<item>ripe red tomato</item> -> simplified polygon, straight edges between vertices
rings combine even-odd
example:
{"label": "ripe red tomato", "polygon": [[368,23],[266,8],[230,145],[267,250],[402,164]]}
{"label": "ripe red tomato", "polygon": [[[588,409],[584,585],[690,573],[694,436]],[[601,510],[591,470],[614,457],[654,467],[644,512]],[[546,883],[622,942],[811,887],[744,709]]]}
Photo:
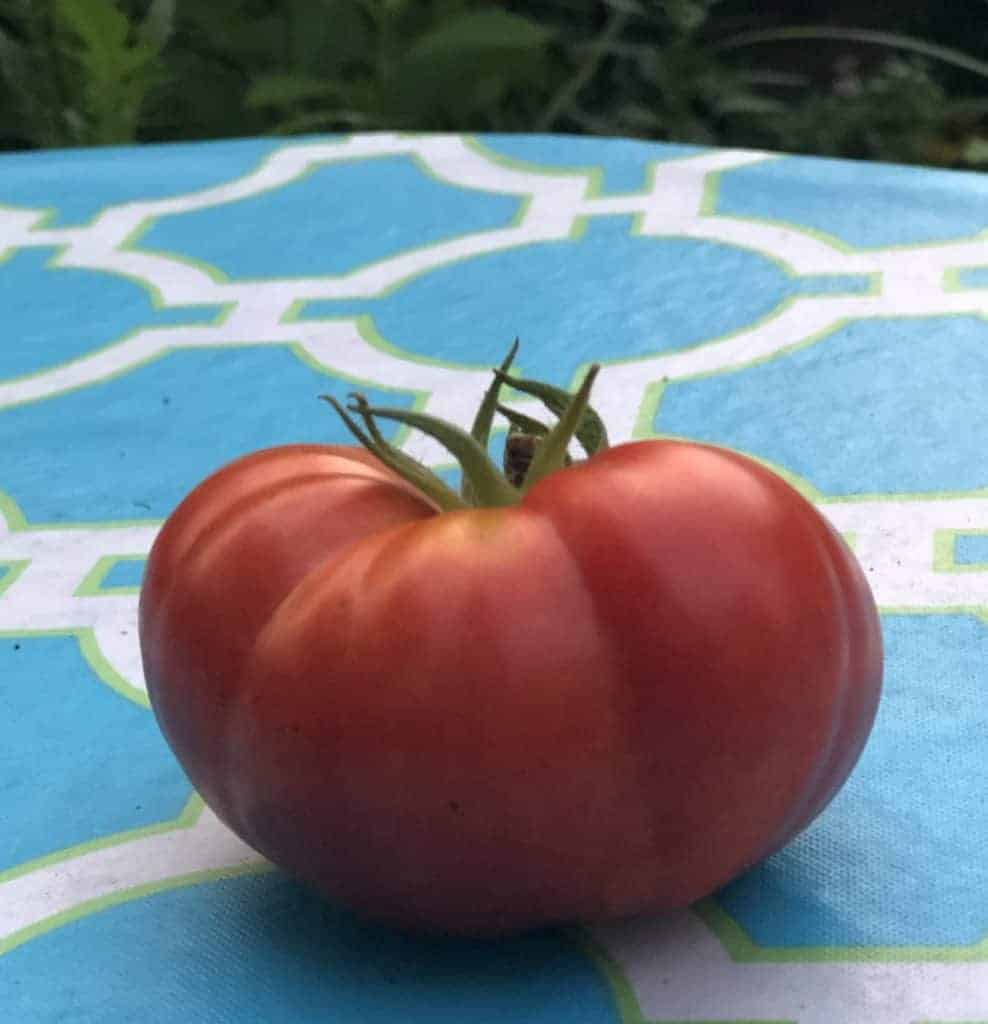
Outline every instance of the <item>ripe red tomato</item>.
{"label": "ripe red tomato", "polygon": [[305,446],[269,450],[234,462],[194,490],[166,523],[151,553],[139,610],[144,666],[154,712],[192,782],[226,823],[269,859],[364,914],[405,927],[461,933],[495,933],[561,922],[594,921],[683,906],[709,893],[788,841],[820,812],[848,776],[868,736],[879,697],[882,669],[881,633],[871,592],[850,551],[814,507],[776,475],[742,455],[689,442],[656,440],[616,446],[540,479],[515,506],[444,512],[361,449]]}

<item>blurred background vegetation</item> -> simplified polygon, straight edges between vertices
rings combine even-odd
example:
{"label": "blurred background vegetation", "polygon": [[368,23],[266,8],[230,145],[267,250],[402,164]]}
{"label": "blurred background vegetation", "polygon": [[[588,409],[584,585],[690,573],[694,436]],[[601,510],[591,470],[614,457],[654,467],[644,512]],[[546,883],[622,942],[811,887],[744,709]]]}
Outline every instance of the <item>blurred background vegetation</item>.
{"label": "blurred background vegetation", "polygon": [[988,0],[825,0],[738,2],[731,0],[307,0],[0,0],[0,149],[14,149],[354,130],[542,131],[618,135],[960,167],[988,167]]}

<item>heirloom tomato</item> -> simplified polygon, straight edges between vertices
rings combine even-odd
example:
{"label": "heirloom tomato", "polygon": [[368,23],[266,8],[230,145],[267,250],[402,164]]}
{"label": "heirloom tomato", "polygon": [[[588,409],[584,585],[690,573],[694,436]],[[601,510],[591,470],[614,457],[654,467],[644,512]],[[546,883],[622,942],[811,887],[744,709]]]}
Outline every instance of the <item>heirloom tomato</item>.
{"label": "heirloom tomato", "polygon": [[[817,510],[779,476],[739,453],[682,440],[655,439],[609,446],[587,401],[592,372],[575,397],[498,373],[470,435],[417,412],[371,408],[358,396],[342,417],[366,447],[294,446],[261,451],[229,464],[192,491],[165,523],[150,555],[139,611],[147,689],[163,732],[194,785],[222,820],[256,850],[334,900],[372,918],[413,929],[462,934],[494,934],[559,923],[590,922],[686,906],[785,844],[819,814],[849,775],[869,734],[879,697],[883,653],[875,604],[855,557]],[[485,459],[498,385],[505,380],[543,399],[560,418],[551,430],[497,405],[513,424],[509,452],[527,451],[516,486]],[[376,425],[380,418],[399,419],[432,433],[461,457],[466,481],[462,498],[384,441]],[[566,449],[574,432],[591,455],[567,465]]]}

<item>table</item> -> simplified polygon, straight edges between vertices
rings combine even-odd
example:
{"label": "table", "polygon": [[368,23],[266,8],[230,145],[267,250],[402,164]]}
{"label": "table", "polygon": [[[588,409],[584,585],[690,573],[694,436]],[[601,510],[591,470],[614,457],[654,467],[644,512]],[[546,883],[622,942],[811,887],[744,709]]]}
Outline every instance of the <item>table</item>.
{"label": "table", "polygon": [[[902,1024],[988,1020],[988,391],[988,178],[974,175],[619,140],[380,134],[5,155],[0,158],[0,871],[0,1017],[18,1024],[142,1021],[379,1024],[669,1024],[682,1021]],[[851,781],[820,820],[785,850],[698,907],[666,918],[486,943],[411,939],[364,925],[308,896],[229,834],[189,788],[147,710],[136,635],[136,597],[144,558],[161,521],[195,482],[237,454],[273,443],[346,440],[339,422],[314,396],[354,388],[466,423],[494,365],[517,333],[522,372],[570,386],[592,357],[605,363],[594,394],[615,438],[675,433],[737,448],[766,461],[812,498],[855,547],[883,611],[888,682],[875,733]],[[434,443],[411,434],[405,450],[440,468],[450,461]]]}

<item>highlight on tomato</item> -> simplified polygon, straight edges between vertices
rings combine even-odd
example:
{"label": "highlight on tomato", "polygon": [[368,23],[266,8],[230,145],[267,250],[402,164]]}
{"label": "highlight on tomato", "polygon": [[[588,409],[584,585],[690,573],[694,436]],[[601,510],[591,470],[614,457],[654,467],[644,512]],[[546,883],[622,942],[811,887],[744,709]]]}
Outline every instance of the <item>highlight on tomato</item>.
{"label": "highlight on tomato", "polygon": [[[737,452],[684,440],[652,439],[609,446],[603,423],[588,403],[597,368],[591,367],[576,395],[509,375],[515,346],[491,381],[470,433],[418,411],[375,407],[356,394],[346,408],[329,398],[359,444],[285,446],[257,452],[228,464],[192,490],[165,523],[150,554],[140,600],[140,644],[150,700],[162,730],[192,783],[221,820],[259,852],[327,897],[376,920],[419,931],[488,935],[558,924],[598,922],[683,907],[709,894],[791,840],[823,810],[850,774],[868,737],[880,697],[883,654],[876,604],[852,552],[814,506],[765,466]],[[458,492],[384,439],[378,424],[387,419],[423,430],[449,448],[464,470]],[[538,398],[557,419],[551,428],[500,403],[502,384]],[[487,457],[496,415],[510,422],[503,470]]]}

